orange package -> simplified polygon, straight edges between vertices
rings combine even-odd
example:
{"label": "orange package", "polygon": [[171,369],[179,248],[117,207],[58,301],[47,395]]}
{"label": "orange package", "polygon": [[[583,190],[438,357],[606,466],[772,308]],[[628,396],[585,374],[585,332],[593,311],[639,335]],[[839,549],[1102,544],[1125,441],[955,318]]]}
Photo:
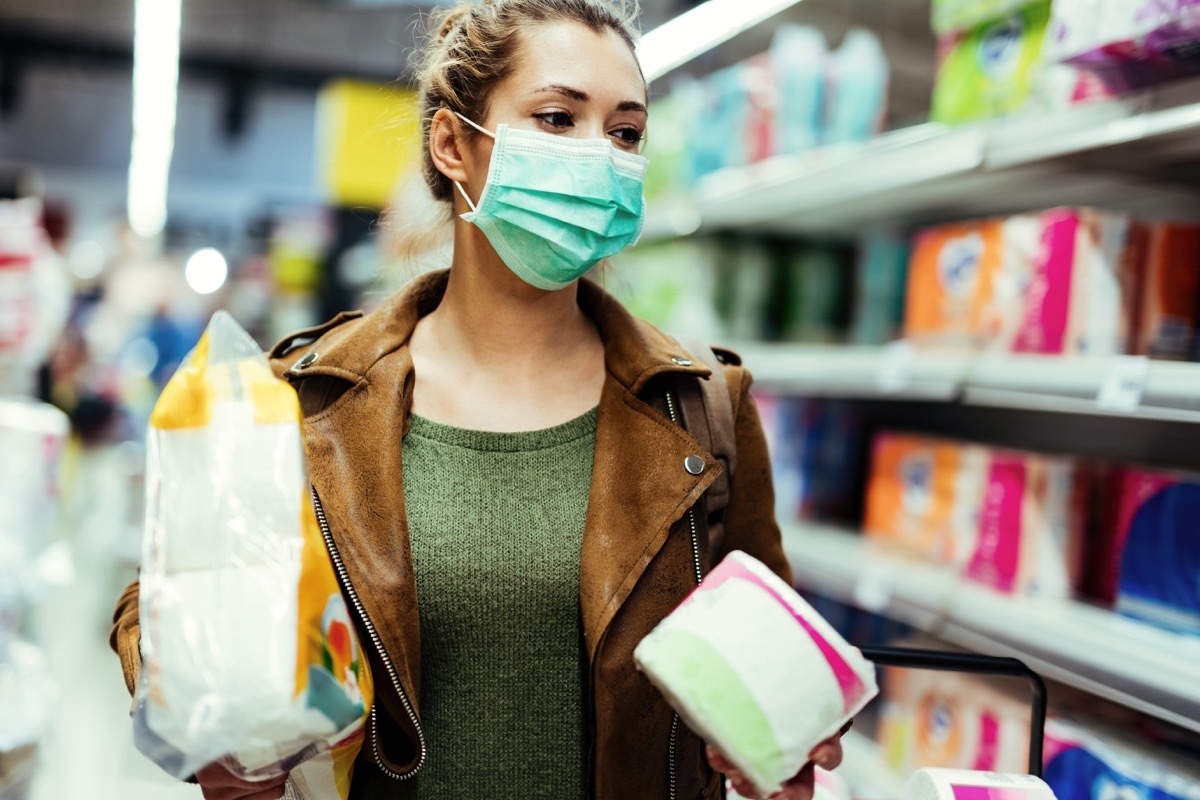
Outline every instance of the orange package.
{"label": "orange package", "polygon": [[1136,349],[1138,354],[1168,359],[1187,359],[1191,350],[1195,327],[1195,313],[1197,294],[1200,287],[1200,226],[1162,223],[1151,225],[1149,231]]}
{"label": "orange package", "polygon": [[963,498],[976,497],[981,493],[987,467],[987,450],[981,447],[900,434],[886,433],[878,436],[874,444],[866,502],[865,532],[870,539],[892,543],[935,562],[962,566],[973,550],[977,534],[974,506],[963,502]]}
{"label": "orange package", "polygon": [[955,348],[971,347],[985,332],[986,317],[1003,263],[1004,239],[1004,223],[999,218],[938,226],[921,231],[915,239],[909,270],[905,320],[905,336],[919,345]]}

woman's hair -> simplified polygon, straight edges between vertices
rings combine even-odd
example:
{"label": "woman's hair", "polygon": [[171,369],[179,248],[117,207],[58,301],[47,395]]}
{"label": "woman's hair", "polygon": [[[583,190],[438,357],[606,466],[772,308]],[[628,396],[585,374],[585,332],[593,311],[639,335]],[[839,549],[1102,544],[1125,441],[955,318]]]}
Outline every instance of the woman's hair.
{"label": "woman's hair", "polygon": [[[531,23],[576,22],[598,33],[612,29],[633,49],[637,34],[633,24],[638,12],[635,0],[484,0],[480,2],[460,2],[457,6],[432,12],[427,28],[435,33],[418,54],[417,73],[420,93],[419,110],[422,135],[423,169],[426,182],[436,200],[451,201],[453,191],[452,182],[438,171],[432,161],[428,148],[432,117],[442,107],[482,124],[488,113],[488,102],[493,88],[513,70],[518,52],[520,32]],[[480,134],[468,126],[466,136],[472,137]]]}
{"label": "woman's hair", "polygon": [[[481,124],[488,116],[488,104],[493,88],[514,69],[523,29],[533,24],[574,21],[598,33],[611,29],[633,50],[637,36],[635,21],[640,10],[635,0],[468,0],[430,13],[426,23],[426,41],[414,55],[414,71],[418,82],[421,138],[421,170],[425,185],[436,203],[421,202],[423,192],[411,185],[403,186],[388,217],[393,251],[407,261],[445,244],[454,191],[452,182],[438,171],[428,150],[432,118],[442,107]],[[466,138],[481,135],[469,126],[463,126]]]}

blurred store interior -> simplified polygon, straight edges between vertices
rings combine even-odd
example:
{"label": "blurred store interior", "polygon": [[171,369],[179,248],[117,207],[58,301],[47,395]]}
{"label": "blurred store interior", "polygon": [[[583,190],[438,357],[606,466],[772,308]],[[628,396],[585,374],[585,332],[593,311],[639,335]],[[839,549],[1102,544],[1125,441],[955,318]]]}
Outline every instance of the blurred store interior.
{"label": "blurred store interior", "polygon": [[[797,589],[854,645],[907,644],[1019,658],[1050,683],[1045,776],[1061,800],[1200,799],[1200,57],[1200,6],[1191,1],[1075,0],[782,0],[772,3],[644,0],[641,21],[651,97],[644,235],[602,275],[606,288],[655,325],[736,349],[752,372],[771,450],[779,518]],[[262,347],[346,309],[370,309],[418,272],[446,265],[444,249],[401,259],[389,220],[411,203],[420,147],[411,56],[431,4],[371,0],[0,0],[0,799],[200,798],[135,749],[120,666],[107,641],[113,605],[142,562],[148,422],[157,397],[217,311],[226,310]],[[847,739],[840,798],[899,798],[906,775],[925,765],[1025,773],[1030,729],[1029,693],[1020,681],[889,669],[880,698]],[[669,26],[716,6],[697,36]]]}

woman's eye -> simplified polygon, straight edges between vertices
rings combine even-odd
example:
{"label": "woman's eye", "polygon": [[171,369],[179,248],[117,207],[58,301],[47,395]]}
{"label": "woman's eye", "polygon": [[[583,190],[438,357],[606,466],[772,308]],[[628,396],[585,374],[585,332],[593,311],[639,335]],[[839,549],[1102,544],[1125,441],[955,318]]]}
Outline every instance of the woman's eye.
{"label": "woman's eye", "polygon": [[571,127],[573,123],[573,119],[569,113],[560,111],[554,111],[533,115],[538,119],[548,126],[554,128],[563,129]]}
{"label": "woman's eye", "polygon": [[640,144],[644,137],[643,132],[635,128],[623,128],[612,132],[612,135],[619,139],[622,144],[632,146],[636,146]]}

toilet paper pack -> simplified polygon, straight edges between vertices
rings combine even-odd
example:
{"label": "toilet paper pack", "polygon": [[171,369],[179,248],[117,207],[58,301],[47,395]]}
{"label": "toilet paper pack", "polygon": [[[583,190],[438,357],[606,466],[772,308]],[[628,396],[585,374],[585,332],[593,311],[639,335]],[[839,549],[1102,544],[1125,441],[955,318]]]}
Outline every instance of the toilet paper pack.
{"label": "toilet paper pack", "polygon": [[251,781],[284,774],[322,752],[332,750],[324,775],[343,799],[348,796],[351,765],[363,741],[363,723],[372,700],[372,680],[314,514],[305,473],[298,398],[290,385],[276,379],[254,341],[227,315],[219,311],[195,349],[168,384],[153,411],[148,434],[147,502],[140,598],[142,669],[136,699],[135,740],[140,750],[170,773],[185,778],[214,760]]}
{"label": "toilet paper pack", "polygon": [[693,730],[733,762],[762,793],[772,794],[804,767],[814,746],[833,736],[878,693],[873,667],[780,578],[751,556],[736,550],[725,558],[684,601],[639,644],[634,653],[634,661]]}
{"label": "toilet paper pack", "polygon": [[903,796],[904,800],[1056,800],[1055,794],[1043,780],[1029,775],[991,772],[931,768],[919,770],[910,777]]}
{"label": "toilet paper pack", "polygon": [[1093,555],[1095,576],[1090,589],[1101,600],[1115,604],[1121,613],[1179,632],[1200,635],[1200,540],[1195,521],[1200,513],[1200,475],[1164,472],[1124,467],[1109,476],[1107,490],[1115,495],[1115,503],[1105,521]]}
{"label": "toilet paper pack", "polygon": [[1186,360],[1192,348],[1196,327],[1196,301],[1200,286],[1200,225],[1156,223],[1148,226],[1144,274],[1134,352],[1156,358]]}
{"label": "toilet paper pack", "polygon": [[1008,594],[1034,594],[1046,597],[1069,597],[1075,592],[1081,567],[1086,490],[1078,464],[1074,461],[905,434],[882,433],[874,443],[866,497],[864,527],[868,538],[898,547],[933,562],[951,566],[972,581]]}
{"label": "toilet paper pack", "polygon": [[955,350],[971,349],[977,345],[984,329],[984,320],[1000,281],[999,275],[1003,265],[1004,233],[1002,220],[992,219],[938,226],[921,231],[915,238],[908,273],[904,326],[904,336],[919,346]]}
{"label": "toilet paper pack", "polygon": [[1045,744],[1045,778],[1060,800],[1105,800],[1115,797],[1143,800],[1200,800],[1200,770],[1194,762],[1159,745],[1137,741],[1116,731],[1061,719],[1047,721]]}

